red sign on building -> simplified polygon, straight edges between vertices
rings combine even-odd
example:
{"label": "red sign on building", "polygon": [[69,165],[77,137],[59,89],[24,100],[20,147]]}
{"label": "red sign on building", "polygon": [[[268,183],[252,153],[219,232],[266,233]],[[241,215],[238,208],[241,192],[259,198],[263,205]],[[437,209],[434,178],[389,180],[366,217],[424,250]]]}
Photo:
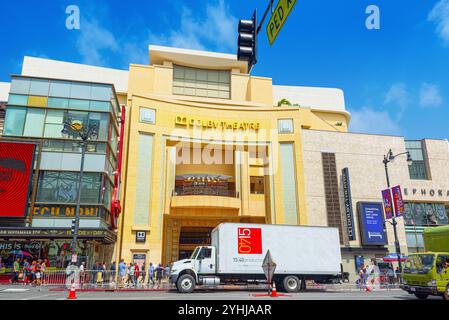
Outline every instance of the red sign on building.
{"label": "red sign on building", "polygon": [[27,207],[31,184],[31,179],[36,145],[27,143],[4,142],[0,142],[0,217],[21,218],[25,216]]}
{"label": "red sign on building", "polygon": [[238,228],[238,254],[262,254],[262,239],[261,228]]}

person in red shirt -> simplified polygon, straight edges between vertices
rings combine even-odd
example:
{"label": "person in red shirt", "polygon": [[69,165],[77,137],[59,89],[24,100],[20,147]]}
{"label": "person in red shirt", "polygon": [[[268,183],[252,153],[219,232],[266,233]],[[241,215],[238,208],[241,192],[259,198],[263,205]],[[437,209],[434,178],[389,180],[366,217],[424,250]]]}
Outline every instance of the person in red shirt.
{"label": "person in red shirt", "polygon": [[136,286],[138,285],[139,271],[140,271],[139,268],[138,264],[136,262],[134,265],[134,282],[136,285]]}

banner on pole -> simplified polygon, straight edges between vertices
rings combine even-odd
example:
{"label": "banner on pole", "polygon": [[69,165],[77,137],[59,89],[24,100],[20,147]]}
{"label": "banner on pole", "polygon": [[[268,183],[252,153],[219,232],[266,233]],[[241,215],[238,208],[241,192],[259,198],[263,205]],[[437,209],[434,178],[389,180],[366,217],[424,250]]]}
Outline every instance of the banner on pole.
{"label": "banner on pole", "polygon": [[382,197],[384,206],[385,216],[387,220],[390,219],[392,219],[393,215],[393,211],[392,202],[391,196],[390,189],[387,189],[382,191]]}
{"label": "banner on pole", "polygon": [[403,216],[404,212],[404,203],[401,190],[401,188],[399,185],[392,188],[393,199],[394,211],[395,217],[398,217]]}

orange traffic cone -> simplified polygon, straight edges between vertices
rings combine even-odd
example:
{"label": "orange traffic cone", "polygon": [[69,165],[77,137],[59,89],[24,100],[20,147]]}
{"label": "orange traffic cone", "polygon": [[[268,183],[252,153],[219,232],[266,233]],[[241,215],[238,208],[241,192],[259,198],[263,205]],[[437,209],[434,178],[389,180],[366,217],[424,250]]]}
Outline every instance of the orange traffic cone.
{"label": "orange traffic cone", "polygon": [[71,288],[69,292],[69,295],[67,299],[77,299],[76,297],[76,293],[75,284],[73,283]]}
{"label": "orange traffic cone", "polygon": [[276,288],[275,282],[273,282],[271,293],[271,295],[269,296],[274,297],[278,297],[277,291]]}

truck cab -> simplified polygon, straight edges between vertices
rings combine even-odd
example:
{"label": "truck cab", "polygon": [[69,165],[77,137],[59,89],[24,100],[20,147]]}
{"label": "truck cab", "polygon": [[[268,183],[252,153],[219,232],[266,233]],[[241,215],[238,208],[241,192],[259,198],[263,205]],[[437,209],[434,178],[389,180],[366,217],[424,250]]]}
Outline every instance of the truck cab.
{"label": "truck cab", "polygon": [[190,258],[174,262],[171,267],[170,282],[176,285],[178,291],[185,293],[192,292],[196,285],[216,285],[220,284],[220,279],[214,275],[216,275],[216,248],[213,246],[199,246],[201,247],[196,247]]}
{"label": "truck cab", "polygon": [[403,271],[403,283],[401,287],[404,290],[420,299],[426,299],[429,295],[442,296],[445,300],[449,300],[449,224],[448,226],[425,228],[423,234],[426,251],[428,252],[411,254],[405,264]]}
{"label": "truck cab", "polygon": [[415,296],[420,299],[426,299],[429,295],[442,296],[444,299],[449,300],[449,253],[437,252],[424,252],[410,255],[404,266],[403,275],[403,282],[402,289]]}

